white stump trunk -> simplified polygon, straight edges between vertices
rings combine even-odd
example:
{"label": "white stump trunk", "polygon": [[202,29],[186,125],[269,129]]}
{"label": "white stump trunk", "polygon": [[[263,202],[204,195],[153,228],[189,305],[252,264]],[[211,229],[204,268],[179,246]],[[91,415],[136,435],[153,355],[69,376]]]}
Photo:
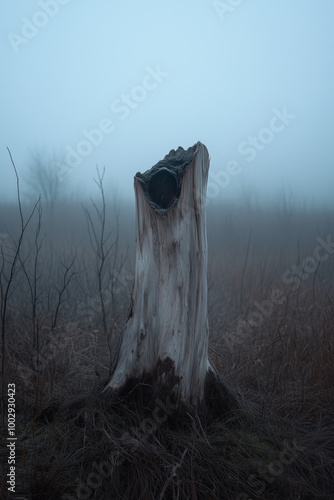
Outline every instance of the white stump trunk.
{"label": "white stump trunk", "polygon": [[[136,228],[137,238],[135,275],[130,314],[123,335],[116,367],[106,388],[121,389],[129,379],[138,379],[144,374],[152,373],[160,366],[158,383],[170,385],[173,393],[181,400],[197,404],[203,399],[205,378],[210,367],[208,359],[207,278],[207,244],[205,210],[206,190],[209,165],[209,156],[206,147],[199,142],[186,151],[180,147],[176,151],[172,150],[165,158],[144,174],[137,173],[134,180],[137,214]],[[175,385],[175,374],[178,381]]]}

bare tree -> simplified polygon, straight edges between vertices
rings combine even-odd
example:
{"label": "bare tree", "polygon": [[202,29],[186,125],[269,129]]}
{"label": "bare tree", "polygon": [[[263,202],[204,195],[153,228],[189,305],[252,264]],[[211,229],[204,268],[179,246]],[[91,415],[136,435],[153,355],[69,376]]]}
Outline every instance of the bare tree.
{"label": "bare tree", "polygon": [[25,177],[25,181],[29,189],[29,194],[34,198],[40,196],[44,207],[52,218],[57,203],[60,199],[64,189],[64,185],[58,175],[56,170],[53,165],[53,159],[40,152],[34,152],[28,166],[28,172]]}
{"label": "bare tree", "polygon": [[[95,265],[97,281],[97,288],[100,306],[103,330],[108,340],[110,327],[107,323],[107,315],[106,304],[108,301],[106,295],[108,288],[106,284],[108,278],[107,265],[111,257],[115,268],[115,260],[117,256],[119,234],[118,217],[116,215],[116,227],[107,232],[106,221],[106,213],[107,205],[103,183],[105,172],[105,168],[101,173],[97,167],[97,179],[94,180],[100,192],[101,198],[101,205],[99,205],[91,199],[94,210],[92,214],[84,205],[84,210],[87,222],[89,238],[91,247],[95,256]],[[110,238],[113,234],[114,239]]]}
{"label": "bare tree", "polygon": [[24,218],[22,207],[20,189],[20,182],[16,167],[9,148],[7,148],[15,174],[17,187],[17,196],[19,213],[20,229],[18,241],[14,243],[12,250],[7,248],[6,253],[0,244],[0,318],[1,340],[1,379],[2,377],[1,387],[2,417],[4,420],[4,415],[5,407],[4,403],[5,399],[5,385],[7,373],[7,321],[9,302],[12,294],[12,290],[15,286],[14,282],[19,270],[22,266],[21,253],[23,241],[27,228],[35,213],[40,208],[40,198],[34,205],[27,218]]}

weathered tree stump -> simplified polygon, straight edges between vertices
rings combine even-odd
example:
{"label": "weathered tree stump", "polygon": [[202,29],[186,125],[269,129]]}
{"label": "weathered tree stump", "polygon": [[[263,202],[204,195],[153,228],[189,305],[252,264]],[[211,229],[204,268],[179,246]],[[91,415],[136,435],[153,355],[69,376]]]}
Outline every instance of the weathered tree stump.
{"label": "weathered tree stump", "polygon": [[207,277],[207,243],[205,209],[206,191],[209,166],[209,155],[206,147],[199,142],[186,151],[181,147],[171,151],[165,158],[143,174],[137,173],[134,179],[137,215],[136,224],[136,265],[130,312],[122,338],[116,367],[106,388],[118,390],[125,386],[128,380],[139,379],[145,374],[154,374],[155,383],[167,386],[177,399],[197,406],[202,401],[206,377],[211,368],[208,358]]}

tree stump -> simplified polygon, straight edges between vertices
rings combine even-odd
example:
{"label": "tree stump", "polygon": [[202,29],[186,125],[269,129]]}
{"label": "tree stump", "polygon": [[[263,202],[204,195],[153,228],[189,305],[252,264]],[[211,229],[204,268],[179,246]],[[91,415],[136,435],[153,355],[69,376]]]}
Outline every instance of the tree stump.
{"label": "tree stump", "polygon": [[136,265],[129,317],[121,341],[116,367],[106,387],[118,391],[130,380],[138,380],[145,374],[154,374],[155,384],[167,386],[177,399],[197,406],[203,399],[206,376],[212,369],[208,359],[207,276],[207,244],[205,207],[206,203],[206,190],[209,166],[209,155],[206,147],[199,142],[185,151],[182,147],[170,152],[165,158],[143,174],[137,173],[134,179],[136,202]]}

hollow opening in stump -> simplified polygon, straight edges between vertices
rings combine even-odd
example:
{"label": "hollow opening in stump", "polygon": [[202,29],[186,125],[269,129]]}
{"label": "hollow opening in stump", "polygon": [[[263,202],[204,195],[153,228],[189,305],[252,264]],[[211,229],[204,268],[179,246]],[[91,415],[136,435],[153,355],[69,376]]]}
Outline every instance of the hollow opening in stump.
{"label": "hollow opening in stump", "polygon": [[166,209],[170,207],[173,203],[177,195],[177,180],[175,174],[166,168],[162,168],[153,174],[149,182],[149,196],[152,202],[153,202],[160,208]]}

